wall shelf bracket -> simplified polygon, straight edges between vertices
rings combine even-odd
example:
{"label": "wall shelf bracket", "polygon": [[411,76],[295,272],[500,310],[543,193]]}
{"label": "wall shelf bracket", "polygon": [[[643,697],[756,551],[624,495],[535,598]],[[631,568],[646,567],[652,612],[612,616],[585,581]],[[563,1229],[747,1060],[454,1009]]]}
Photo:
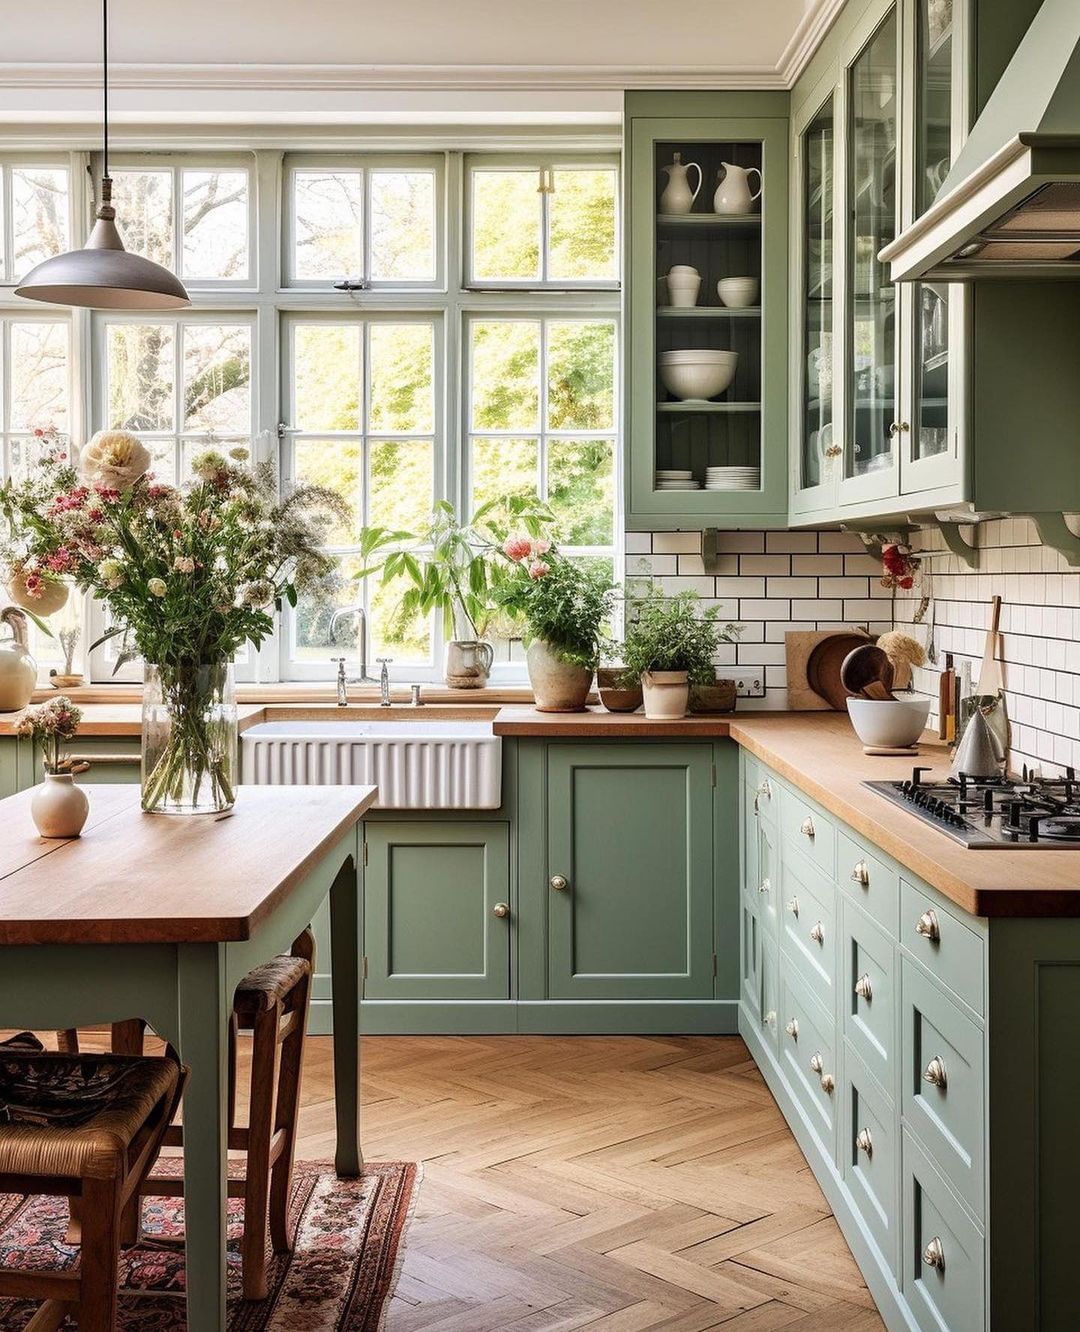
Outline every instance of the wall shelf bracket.
{"label": "wall shelf bracket", "polygon": [[867,554],[881,562],[883,546],[890,543],[907,546],[912,528],[904,524],[891,524],[885,530],[865,528],[843,523],[842,530],[853,533],[860,538]]}
{"label": "wall shelf bracket", "polygon": [[1071,567],[1080,567],[1080,534],[1076,533],[1067,525],[1064,514],[1059,512],[1033,512],[1026,515],[1032,520],[1043,543],[1058,551]]}
{"label": "wall shelf bracket", "polygon": [[977,569],[979,564],[979,551],[977,546],[970,542],[960,533],[960,522],[940,518],[931,514],[920,518],[920,522],[929,527],[935,528],[941,535],[949,550],[971,569]]}
{"label": "wall shelf bracket", "polygon": [[719,549],[719,542],[720,528],[705,528],[702,532],[702,556],[705,575],[714,575],[721,572],[721,562],[722,558]]}

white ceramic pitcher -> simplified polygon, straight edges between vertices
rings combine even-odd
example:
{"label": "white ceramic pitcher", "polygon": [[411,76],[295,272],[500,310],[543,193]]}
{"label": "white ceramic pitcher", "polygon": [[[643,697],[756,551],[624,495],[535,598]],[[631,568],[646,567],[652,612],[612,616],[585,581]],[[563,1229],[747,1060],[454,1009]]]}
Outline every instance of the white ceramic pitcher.
{"label": "white ceramic pitcher", "polygon": [[[756,167],[746,168],[733,164],[722,162],[718,178],[718,183],[714,196],[714,213],[725,215],[740,215],[750,213],[754,203],[761,195],[763,182],[761,173]],[[757,191],[751,192],[749,178],[752,174],[758,177]]]}
{"label": "white ceramic pitcher", "polygon": [[[660,197],[659,211],[662,215],[684,215],[690,212],[702,185],[702,172],[699,164],[692,162],[684,165],[681,160],[681,152],[674,152],[673,163],[660,169],[668,175],[668,182]],[[691,192],[688,179],[688,171],[694,168],[698,174],[697,187]]]}

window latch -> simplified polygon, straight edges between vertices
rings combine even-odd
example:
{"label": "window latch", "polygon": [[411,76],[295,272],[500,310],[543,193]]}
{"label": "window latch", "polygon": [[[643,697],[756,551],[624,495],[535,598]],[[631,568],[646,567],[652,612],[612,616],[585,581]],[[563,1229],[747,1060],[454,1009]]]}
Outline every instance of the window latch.
{"label": "window latch", "polygon": [[332,284],[334,290],[348,293],[366,290],[370,285],[366,279],[362,278],[350,278],[346,277]]}

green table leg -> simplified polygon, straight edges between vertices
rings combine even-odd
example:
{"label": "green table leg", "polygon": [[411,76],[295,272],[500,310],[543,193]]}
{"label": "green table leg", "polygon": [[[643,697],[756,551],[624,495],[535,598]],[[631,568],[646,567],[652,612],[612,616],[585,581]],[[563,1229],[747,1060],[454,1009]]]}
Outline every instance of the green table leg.
{"label": "green table leg", "polygon": [[179,1054],[191,1071],[184,1098],[185,1216],[187,1290],[187,1326],[191,1332],[225,1332],[226,1167],[227,1027],[231,1001],[225,982],[225,948],[218,945],[189,945],[178,948]]}
{"label": "green table leg", "polygon": [[359,1137],[359,1080],[360,924],[358,910],[357,859],[350,859],[341,867],[332,884],[329,895],[330,907],[332,970],[333,1042],[336,1128],[335,1168],[339,1177],[360,1176],[362,1165]]}

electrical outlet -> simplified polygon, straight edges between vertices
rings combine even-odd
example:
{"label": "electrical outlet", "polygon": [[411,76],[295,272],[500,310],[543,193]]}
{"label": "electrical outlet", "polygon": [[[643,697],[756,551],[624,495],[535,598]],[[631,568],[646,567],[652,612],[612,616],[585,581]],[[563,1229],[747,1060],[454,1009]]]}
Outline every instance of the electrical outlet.
{"label": "electrical outlet", "polygon": [[765,694],[765,686],[763,673],[754,674],[734,675],[738,698],[763,698]]}

